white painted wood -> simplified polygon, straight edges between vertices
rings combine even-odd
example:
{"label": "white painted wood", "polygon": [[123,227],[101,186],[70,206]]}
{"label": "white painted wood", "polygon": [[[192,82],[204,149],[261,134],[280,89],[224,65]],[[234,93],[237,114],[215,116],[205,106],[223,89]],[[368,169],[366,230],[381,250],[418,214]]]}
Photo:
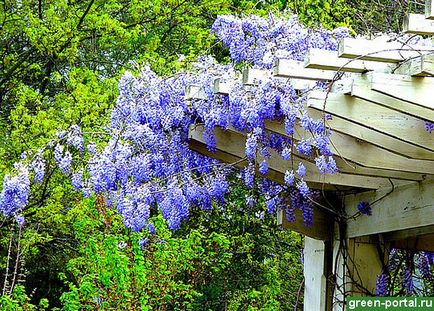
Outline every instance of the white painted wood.
{"label": "white painted wood", "polygon": [[403,100],[390,96],[386,94],[375,91],[371,89],[371,83],[366,78],[362,78],[354,79],[352,84],[350,88],[350,94],[358,98],[363,99],[382,106],[387,107],[400,112],[407,115],[415,117],[420,119],[429,121],[434,122],[434,110],[429,108],[417,105],[410,104]]}
{"label": "white painted wood", "polygon": [[231,85],[229,83],[225,82],[224,82],[219,78],[218,78],[214,80],[214,86],[213,91],[215,94],[228,95],[229,95],[231,89]]}
{"label": "white painted wood", "polygon": [[[331,142],[330,149],[335,156],[335,160],[340,172],[361,175],[383,177],[410,180],[422,180],[424,175],[428,173],[434,174],[434,161],[426,161],[410,159],[396,154],[369,143],[358,140],[351,136],[332,130],[330,138]],[[265,123],[266,129],[281,135],[286,135],[283,124],[276,121],[269,121]],[[293,139],[297,141],[313,137],[310,133],[306,133],[299,125],[295,125]],[[347,162],[340,157],[348,160]]]}
{"label": "white painted wood", "polygon": [[[294,164],[297,165],[300,161],[304,164],[307,170],[305,182],[312,183],[313,187],[322,187],[321,184],[356,187],[368,189],[377,189],[383,187],[387,187],[390,183],[387,178],[368,176],[362,176],[343,173],[331,174],[323,175],[319,172],[314,163],[310,162],[293,154]],[[246,136],[240,133],[228,130],[223,130],[217,127],[214,131],[217,145],[217,149],[242,159],[245,157],[245,148]],[[280,174],[280,183],[283,183],[283,176],[286,170],[297,169],[292,167],[292,161],[286,161],[278,154],[274,150],[270,150],[271,156],[267,161],[269,169]],[[191,128],[189,132],[189,138],[205,144],[203,137],[203,127],[197,125],[195,128]],[[395,182],[400,183],[400,181],[395,180]]]}
{"label": "white painted wood", "polygon": [[[434,77],[434,55],[429,54],[427,55],[423,55],[419,57],[405,61],[397,66],[394,72],[396,74],[400,74],[413,76],[428,77]],[[431,22],[434,23],[434,21]]]}
{"label": "white painted wood", "polygon": [[242,74],[243,83],[246,85],[256,85],[261,81],[269,79],[271,76],[271,72],[266,70],[250,68],[245,68],[247,69],[244,69]]}
{"label": "white painted wood", "polygon": [[313,214],[315,215],[313,218],[313,223],[311,227],[307,227],[303,220],[303,216],[301,211],[299,209],[295,209],[293,216],[295,216],[295,221],[288,221],[284,210],[279,210],[277,217],[278,224],[284,229],[294,231],[304,235],[318,240],[325,241],[330,241],[332,238],[332,231],[330,225],[331,222],[333,222],[333,217],[326,211],[315,204],[313,206]]}
{"label": "white painted wood", "polygon": [[343,303],[345,297],[344,293],[350,289],[350,285],[347,281],[347,266],[345,263],[344,252],[342,252],[343,243],[341,237],[345,236],[346,232],[340,232],[340,229],[337,223],[332,224],[334,227],[334,236],[332,248],[332,272],[335,277],[335,283],[333,295],[332,300],[332,311],[344,311],[345,307]]}
{"label": "white painted wood", "polygon": [[393,74],[393,75],[378,73],[373,73],[370,78],[371,80],[371,88],[374,90],[388,95],[405,101],[411,104],[417,105],[434,110],[433,92],[434,86],[434,79],[428,78],[414,77],[403,75]]}
{"label": "white painted wood", "polygon": [[305,280],[304,297],[304,311],[310,311],[315,310],[322,311],[326,311],[326,288],[327,290],[325,271],[325,246],[323,241],[317,240],[307,237],[305,237],[304,244],[304,276]]}
{"label": "white painted wood", "polygon": [[425,18],[428,19],[434,19],[434,5],[433,0],[425,0]]}
{"label": "white painted wood", "polygon": [[427,19],[426,19],[424,14],[408,14],[404,17],[403,26],[403,31],[406,33],[424,35],[433,35],[434,33],[434,21]]}
{"label": "white painted wood", "polygon": [[391,72],[394,66],[377,62],[373,62],[351,59],[339,58],[338,52],[334,51],[318,49],[310,49],[307,54],[305,60],[304,64],[306,68],[310,68],[343,72],[364,73],[368,71]]}
{"label": "white painted wood", "polygon": [[[337,116],[333,116],[332,120],[328,120],[327,123],[334,131],[340,132],[351,136],[363,141],[368,142],[395,153],[411,158],[425,160],[434,160],[434,152],[428,150],[403,141],[384,134]],[[307,110],[310,116],[317,119],[322,117],[322,112],[318,110],[308,107]]]}
{"label": "white painted wood", "polygon": [[308,106],[327,113],[338,116],[347,120],[358,124],[367,128],[370,128],[387,135],[429,150],[434,152],[434,141],[430,133],[425,129],[424,122],[421,120],[381,106],[351,96],[332,93],[327,94],[322,92],[310,92]]}
{"label": "white painted wood", "polygon": [[382,39],[374,40],[369,40],[358,38],[343,38],[339,44],[339,57],[348,58],[356,58],[364,60],[392,63],[396,63],[407,59],[420,56],[422,54],[432,53],[434,51],[434,47],[418,46],[410,46],[397,42],[386,42]]}
{"label": "white painted wood", "polygon": [[[377,276],[381,273],[384,266],[388,261],[388,254],[387,250],[391,248],[377,237],[365,237],[349,238],[348,245],[348,257],[352,259],[348,261],[348,280],[351,281],[348,296],[367,296],[374,295],[376,291],[376,286]],[[383,254],[383,257],[380,257],[379,248]],[[366,293],[367,290],[370,293]]]}
{"label": "white painted wood", "polygon": [[186,87],[185,95],[185,99],[187,100],[196,99],[200,99],[204,100],[208,98],[207,97],[204,91],[200,86],[195,85],[191,85]]}
{"label": "white painted wood", "polygon": [[304,68],[303,62],[285,59],[278,59],[273,69],[273,75],[278,77],[291,78],[322,81],[329,81],[334,79],[336,73],[328,71],[323,70],[309,69]]}
{"label": "white painted wood", "polygon": [[431,178],[421,182],[414,182],[407,185],[397,186],[392,193],[385,196],[391,189],[383,189],[375,191],[346,196],[344,200],[347,214],[354,215],[357,211],[357,207],[358,203],[364,201],[373,202],[382,198],[372,206],[372,216],[367,216],[363,215],[354,220],[349,219],[347,229],[348,237],[353,237],[417,228],[432,225],[434,225],[434,179]]}

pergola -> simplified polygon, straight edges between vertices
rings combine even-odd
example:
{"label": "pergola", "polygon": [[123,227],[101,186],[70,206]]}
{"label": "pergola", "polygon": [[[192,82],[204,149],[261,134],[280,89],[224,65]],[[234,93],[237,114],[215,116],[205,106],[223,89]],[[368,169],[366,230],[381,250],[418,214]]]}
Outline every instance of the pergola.
{"label": "pergola", "polygon": [[[434,251],[434,136],[424,128],[424,121],[434,122],[434,47],[411,46],[396,42],[347,38],[340,43],[338,52],[314,49],[310,50],[304,63],[280,59],[271,72],[254,69],[246,69],[243,74],[243,83],[250,84],[268,75],[292,80],[294,86],[303,89],[313,81],[332,81],[331,92],[310,92],[307,103],[307,110],[311,116],[321,118],[324,113],[332,115],[333,119],[327,122],[331,129],[332,150],[339,170],[336,174],[322,175],[310,160],[296,154],[295,159],[304,163],[308,172],[305,178],[310,187],[323,190],[329,203],[344,208],[347,215],[357,214],[357,204],[364,201],[375,202],[372,215],[338,221],[333,213],[326,205],[315,207],[313,227],[305,227],[301,215],[293,222],[288,222],[282,211],[278,217],[279,223],[285,228],[305,234],[305,310],[343,310],[344,295],[365,295],[367,290],[375,294],[376,279],[388,259],[388,252],[392,247],[397,248]],[[203,136],[204,127],[196,126],[189,130],[189,144],[191,149],[222,161],[243,166],[244,150],[247,135],[232,129],[214,129],[218,152],[208,152]],[[404,24],[405,32],[415,34],[434,35],[434,1],[426,0],[426,15],[408,14]],[[288,163],[273,152],[268,160],[269,170],[267,178],[282,183]],[[271,120],[265,124],[268,131],[286,135],[283,124],[275,120]],[[217,79],[213,92],[221,94],[230,94],[230,87]],[[186,93],[189,98],[201,98],[200,87],[190,86]],[[301,132],[296,129],[294,140],[303,139]]]}

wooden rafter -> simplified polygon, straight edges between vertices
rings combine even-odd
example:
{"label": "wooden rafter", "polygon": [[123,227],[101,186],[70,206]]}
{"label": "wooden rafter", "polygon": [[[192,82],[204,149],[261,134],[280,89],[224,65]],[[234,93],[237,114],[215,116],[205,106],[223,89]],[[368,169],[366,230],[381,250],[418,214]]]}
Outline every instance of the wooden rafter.
{"label": "wooden rafter", "polygon": [[[434,174],[434,161],[428,161],[409,159],[391,152],[369,143],[358,140],[351,136],[332,130],[330,138],[331,142],[330,148],[333,154],[337,157],[347,159],[350,163],[340,159],[338,165],[341,172],[390,178],[406,179],[411,180],[423,180],[423,174]],[[286,135],[283,124],[276,121],[266,122],[266,129],[282,135]],[[313,137],[304,131],[299,125],[296,125],[293,137],[296,141]],[[301,135],[301,133],[306,133],[305,135]]]}
{"label": "wooden rafter", "polygon": [[[304,179],[309,183],[311,183],[312,187],[321,189],[326,185],[348,186],[369,189],[376,189],[390,185],[390,180],[386,177],[382,177],[358,175],[345,173],[343,167],[343,172],[335,174],[328,174],[324,175],[319,172],[314,163],[293,154],[293,159],[296,166],[301,161],[307,169],[307,173]],[[245,155],[245,149],[246,136],[241,133],[230,130],[225,130],[217,128],[214,131],[218,150],[236,157],[241,160]],[[272,179],[281,183],[283,182],[283,176],[287,170],[294,169],[291,161],[286,161],[278,154],[274,150],[270,150],[271,156],[267,161],[270,170],[275,171],[274,176],[277,176],[280,180]],[[198,142],[204,144],[203,133],[203,128],[198,126],[190,130],[190,139]],[[400,183],[397,179],[395,182]]]}
{"label": "wooden rafter", "polygon": [[[337,116],[334,116],[332,120],[328,120],[327,124],[335,131],[350,135],[362,141],[368,142],[393,152],[410,158],[426,160],[434,160],[434,153],[424,148],[416,146],[366,127]],[[322,117],[322,111],[316,110],[312,108],[307,108],[309,115],[317,119]]]}
{"label": "wooden rafter", "polygon": [[407,14],[404,18],[403,27],[403,31],[407,33],[423,35],[434,35],[434,21],[425,18],[425,15],[421,14]]}
{"label": "wooden rafter", "polygon": [[393,66],[387,64],[383,64],[378,62],[374,62],[359,60],[339,58],[338,52],[334,51],[318,49],[310,49],[307,54],[305,59],[304,66],[307,68],[345,72],[358,73],[364,73],[369,71],[373,71],[390,72],[393,68]]}
{"label": "wooden rafter", "polygon": [[277,77],[292,78],[321,81],[329,81],[333,80],[336,76],[336,72],[332,72],[323,70],[319,70],[306,68],[303,68],[303,63],[301,62],[285,59],[278,59],[273,69],[273,75]]}
{"label": "wooden rafter", "polygon": [[391,63],[397,63],[412,58],[420,56],[422,54],[428,54],[434,52],[434,47],[420,46],[409,46],[403,43],[395,42],[386,42],[378,40],[368,40],[357,38],[344,38],[339,45],[339,57],[348,58],[357,58],[363,60]]}
{"label": "wooden rafter", "polygon": [[428,19],[434,19],[434,5],[433,0],[425,0],[425,18]]}
{"label": "wooden rafter", "polygon": [[308,102],[309,107],[337,116],[365,127],[409,143],[426,149],[430,151],[434,151],[434,141],[430,133],[425,130],[424,124],[421,120],[363,100],[351,96],[333,93],[311,92]]}
{"label": "wooden rafter", "polygon": [[434,122],[434,110],[409,103],[405,101],[371,89],[371,83],[365,79],[359,79],[350,80],[345,90],[345,88],[339,91],[344,93],[349,94],[355,97],[398,111],[401,113],[421,119],[429,121]]}
{"label": "wooden rafter", "polygon": [[418,77],[434,77],[434,55],[430,54],[426,54],[428,55],[423,55],[416,58],[410,59],[405,61],[400,64],[395,68],[394,73],[397,74],[408,75]]}
{"label": "wooden rafter", "polygon": [[417,77],[412,77],[407,75],[389,74],[373,73],[370,78],[371,88],[374,90],[388,95],[405,101],[411,104],[434,110],[433,92],[434,86],[434,80],[429,78]]}

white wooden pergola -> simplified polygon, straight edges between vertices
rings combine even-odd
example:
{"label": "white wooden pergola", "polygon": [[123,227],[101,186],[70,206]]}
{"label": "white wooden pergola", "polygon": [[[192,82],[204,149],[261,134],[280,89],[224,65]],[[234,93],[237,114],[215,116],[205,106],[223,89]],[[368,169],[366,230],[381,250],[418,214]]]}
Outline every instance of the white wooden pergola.
{"label": "white wooden pergola", "polygon": [[[347,38],[340,43],[338,52],[313,49],[309,51],[304,63],[280,59],[271,72],[248,68],[244,73],[243,83],[250,84],[268,75],[292,80],[294,86],[304,88],[312,81],[333,81],[332,91],[328,93],[314,91],[310,93],[307,103],[308,112],[313,117],[321,118],[324,112],[332,115],[333,119],[327,122],[331,129],[332,150],[339,170],[337,174],[322,175],[310,160],[295,154],[294,159],[304,163],[307,169],[306,180],[312,188],[325,190],[331,202],[342,205],[347,215],[357,214],[357,204],[362,201],[375,202],[372,217],[364,216],[338,223],[329,209],[315,206],[314,223],[311,228],[306,228],[300,215],[290,224],[282,213],[277,219],[283,227],[305,234],[305,310],[343,310],[344,295],[365,295],[367,290],[375,293],[376,280],[388,258],[387,251],[392,247],[409,249],[434,251],[434,133],[429,133],[424,126],[424,121],[434,122],[434,47],[411,46],[396,42]],[[208,151],[203,136],[203,127],[196,126],[190,129],[190,148],[205,155],[242,166],[246,134],[232,129],[218,129],[214,131],[218,149],[215,153]],[[408,14],[403,27],[408,34],[434,35],[434,0],[426,0],[426,15]],[[268,178],[281,183],[289,164],[274,152],[267,161],[269,165]],[[283,123],[271,120],[265,124],[268,131],[286,136]],[[230,94],[230,86],[216,80],[214,91],[220,94]],[[202,98],[200,87],[191,86],[187,91],[187,98]],[[352,260],[345,262],[341,252],[343,247]],[[298,135],[305,132],[295,130],[294,140],[306,138]],[[339,72],[350,73],[337,80]],[[335,281],[329,283],[328,278],[333,275]]]}

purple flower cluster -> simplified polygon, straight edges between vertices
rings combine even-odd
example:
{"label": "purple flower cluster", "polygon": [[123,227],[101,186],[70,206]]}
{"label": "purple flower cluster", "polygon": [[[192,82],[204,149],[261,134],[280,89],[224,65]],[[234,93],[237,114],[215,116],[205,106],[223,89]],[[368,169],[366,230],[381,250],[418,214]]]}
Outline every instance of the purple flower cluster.
{"label": "purple flower cluster", "polygon": [[[271,154],[280,154],[285,161],[291,160],[293,151],[312,158],[316,155],[315,163],[321,173],[335,173],[337,169],[329,147],[329,132],[322,119],[314,120],[308,115],[304,104],[305,96],[298,96],[291,83],[265,75],[256,79],[253,85],[244,85],[233,64],[225,65],[218,64],[212,57],[203,56],[192,66],[194,73],[181,72],[168,78],[159,77],[147,65],[137,77],[127,72],[118,83],[119,95],[110,115],[110,123],[106,130],[110,137],[107,145],[97,149],[92,141],[85,146],[83,134],[77,125],[73,125],[66,131],[61,132],[48,148],[53,148],[55,162],[62,172],[71,176],[73,188],[88,197],[91,193],[104,195],[106,202],[114,207],[122,216],[127,227],[137,231],[147,227],[152,208],[159,209],[171,229],[177,229],[188,216],[190,207],[197,206],[205,210],[212,209],[213,202],[222,203],[229,188],[228,176],[229,170],[214,160],[191,151],[188,145],[189,127],[200,124],[204,129],[204,140],[211,151],[218,149],[213,131],[217,127],[246,133],[245,154],[249,163],[240,175],[248,187],[256,190],[255,184],[265,199],[266,208],[270,213],[281,209],[281,187],[263,179],[268,173]],[[227,48],[234,63],[251,63],[255,69],[270,69],[277,57],[301,61],[310,47],[336,50],[338,39],[349,35],[346,29],[311,31],[300,25],[295,16],[283,18],[270,15],[266,18],[251,16],[243,18],[228,16],[219,16],[211,29]],[[286,172],[283,181],[291,192],[291,203],[287,215],[291,218],[296,207],[302,211],[304,221],[308,226],[313,224],[312,191],[305,180],[306,168],[301,162],[297,167]],[[27,204],[29,188],[28,173],[19,172],[17,176],[5,178],[0,201],[0,207],[4,215],[14,214]],[[43,182],[45,171],[45,162],[41,153],[29,166],[36,183]],[[286,135],[271,133],[264,127],[268,119],[282,122]],[[217,77],[231,88],[228,95],[214,94],[214,82]],[[81,156],[87,151],[90,156],[87,164],[80,170],[75,162],[77,151]],[[185,93],[189,86],[196,86],[200,91],[200,97]],[[302,138],[293,136],[301,131],[309,133]],[[253,204],[255,196],[250,196],[247,204]],[[264,158],[259,161],[258,154]],[[256,168],[260,174],[255,175]]]}
{"label": "purple flower cluster", "polygon": [[218,16],[211,29],[228,48],[232,60],[238,63],[242,62],[251,63],[258,66],[266,68],[271,68],[276,57],[293,59],[302,61],[304,58],[304,52],[309,48],[319,48],[332,50],[336,50],[340,38],[349,37],[349,30],[345,28],[340,28],[330,31],[323,29],[319,29],[313,32],[298,23],[297,17],[294,15],[288,18],[274,16],[271,12],[267,18],[263,18],[255,16],[248,16],[243,18],[239,18],[229,15]]}
{"label": "purple flower cluster", "polygon": [[434,130],[434,122],[432,122],[426,121],[425,124],[425,129],[430,133],[432,133]]}
{"label": "purple flower cluster", "polygon": [[401,275],[402,280],[404,287],[404,288],[409,295],[412,295],[414,292],[414,288],[413,277],[411,272],[407,266],[403,266],[403,269]]}
{"label": "purple flower cluster", "polygon": [[370,216],[372,215],[372,208],[369,202],[365,201],[358,203],[357,207],[360,212],[365,215]]}
{"label": "purple flower cluster", "polygon": [[0,194],[0,210],[5,217],[18,213],[27,205],[29,196],[30,188],[29,170],[27,166],[19,164],[15,164],[15,168],[17,172],[16,175],[6,175],[3,181],[3,185],[2,190]]}
{"label": "purple flower cluster", "polygon": [[376,283],[376,296],[382,297],[387,296],[388,290],[389,276],[385,273],[381,273],[383,274],[378,275]]}

